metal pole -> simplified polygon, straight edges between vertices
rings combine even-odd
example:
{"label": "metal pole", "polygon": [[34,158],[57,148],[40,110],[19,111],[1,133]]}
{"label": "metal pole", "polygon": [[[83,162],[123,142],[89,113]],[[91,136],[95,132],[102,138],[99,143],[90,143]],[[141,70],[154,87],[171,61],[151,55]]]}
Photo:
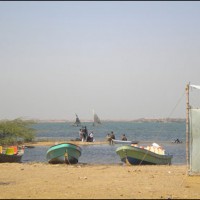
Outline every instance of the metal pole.
{"label": "metal pole", "polygon": [[186,156],[187,166],[187,170],[189,167],[189,107],[190,109],[189,104],[189,84],[187,84],[186,87]]}

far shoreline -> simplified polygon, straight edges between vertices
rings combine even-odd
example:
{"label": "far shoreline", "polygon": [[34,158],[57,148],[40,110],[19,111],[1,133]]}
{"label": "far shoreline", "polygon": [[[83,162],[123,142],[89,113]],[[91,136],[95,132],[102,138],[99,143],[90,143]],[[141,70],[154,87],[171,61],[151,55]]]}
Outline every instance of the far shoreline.
{"label": "far shoreline", "polygon": [[[163,123],[174,122],[178,123],[187,121],[186,120],[185,118],[138,118],[136,119],[101,119],[102,124],[103,123],[110,122],[131,122],[135,123],[150,122],[154,122]],[[73,127],[74,121],[75,120],[58,119],[34,119],[29,118],[31,119],[23,119],[26,120],[31,120],[37,123],[71,123]],[[81,123],[93,123],[93,120],[83,119],[82,118]],[[80,128],[81,126],[81,125],[79,126]],[[78,126],[74,126],[77,127],[79,127]]]}

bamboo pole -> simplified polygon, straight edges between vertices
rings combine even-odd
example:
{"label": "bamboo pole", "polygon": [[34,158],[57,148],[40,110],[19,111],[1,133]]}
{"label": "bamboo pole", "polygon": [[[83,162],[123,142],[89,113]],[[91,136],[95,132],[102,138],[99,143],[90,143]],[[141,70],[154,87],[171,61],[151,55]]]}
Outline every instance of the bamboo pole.
{"label": "bamboo pole", "polygon": [[187,84],[186,87],[186,155],[187,169],[189,168],[189,107],[190,109],[189,104],[189,84]]}

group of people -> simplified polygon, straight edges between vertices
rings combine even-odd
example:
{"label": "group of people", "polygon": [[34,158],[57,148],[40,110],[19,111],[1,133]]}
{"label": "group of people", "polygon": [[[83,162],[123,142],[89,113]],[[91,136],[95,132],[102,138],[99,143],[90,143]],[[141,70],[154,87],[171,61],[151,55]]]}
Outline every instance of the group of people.
{"label": "group of people", "polygon": [[[91,131],[88,135],[88,131],[86,126],[82,127],[79,131],[79,135],[80,141],[85,142],[93,142],[95,141],[93,131]],[[106,138],[109,143],[109,144],[113,144],[113,140],[115,140],[115,135],[113,131],[110,132],[112,133],[108,133],[106,137]],[[126,141],[127,141],[127,138],[125,134],[122,134],[121,136],[121,140]]]}
{"label": "group of people", "polygon": [[109,143],[109,144],[113,144],[113,139],[115,139],[115,136],[113,131],[110,132],[112,133],[108,133],[106,138]]}
{"label": "group of people", "polygon": [[[113,131],[110,132],[112,133],[108,133],[106,137],[106,138],[109,143],[109,144],[113,144],[113,140],[115,140],[115,136]],[[122,133],[121,140],[126,141],[127,141],[127,138],[124,133],[123,135]]]}
{"label": "group of people", "polygon": [[94,140],[94,135],[92,130],[89,135],[88,132],[86,125],[85,127],[82,127],[79,131],[79,136],[81,141],[84,142],[93,142]]}

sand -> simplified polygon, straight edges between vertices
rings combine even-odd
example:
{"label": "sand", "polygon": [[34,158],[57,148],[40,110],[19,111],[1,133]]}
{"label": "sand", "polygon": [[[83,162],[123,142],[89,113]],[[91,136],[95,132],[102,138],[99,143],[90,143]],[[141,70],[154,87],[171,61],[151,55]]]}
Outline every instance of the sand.
{"label": "sand", "polygon": [[53,165],[46,163],[2,163],[0,166],[0,199],[45,199],[49,198],[58,199],[131,199],[139,198],[160,199],[176,198],[187,199],[198,199],[200,196],[200,176],[188,176],[186,166],[138,166],[116,165],[84,165],[78,164],[74,165],[58,164]]}
{"label": "sand", "polygon": [[32,147],[37,146],[52,146],[56,144],[63,143],[70,143],[82,146],[83,145],[97,145],[104,144],[108,144],[108,141],[100,141],[90,142],[74,141],[61,141],[63,142],[59,141],[45,141],[41,142],[38,142],[26,143],[23,145],[28,146],[34,146]]}
{"label": "sand", "polygon": [[[75,165],[57,164],[52,164],[36,162],[30,163],[0,163],[0,199],[81,199],[145,199],[145,198],[152,199],[200,199],[200,176],[187,176],[187,166],[183,165],[159,166],[129,166],[124,164],[112,165],[99,165],[83,164],[79,163]],[[52,145],[52,143],[35,143],[34,146],[39,145]]]}

